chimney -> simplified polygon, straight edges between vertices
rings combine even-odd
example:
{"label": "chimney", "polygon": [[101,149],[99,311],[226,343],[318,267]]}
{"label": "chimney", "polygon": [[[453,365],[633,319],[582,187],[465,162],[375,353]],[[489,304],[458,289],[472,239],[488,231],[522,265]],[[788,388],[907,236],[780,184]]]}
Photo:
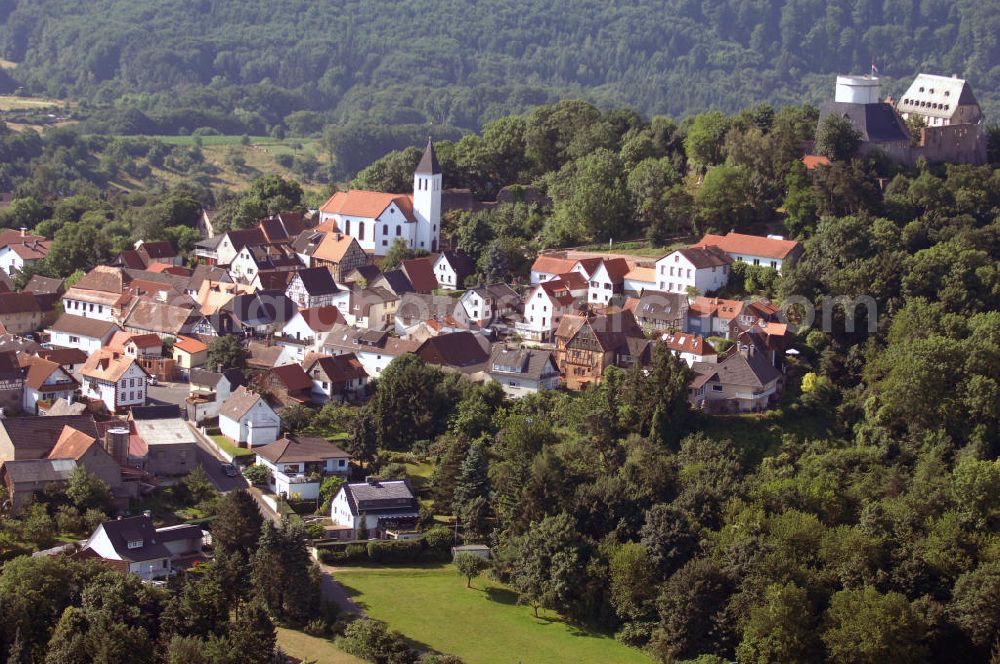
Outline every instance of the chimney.
{"label": "chimney", "polygon": [[20,235],[21,237],[25,237],[26,235],[27,228],[22,226],[21,228],[20,226]]}

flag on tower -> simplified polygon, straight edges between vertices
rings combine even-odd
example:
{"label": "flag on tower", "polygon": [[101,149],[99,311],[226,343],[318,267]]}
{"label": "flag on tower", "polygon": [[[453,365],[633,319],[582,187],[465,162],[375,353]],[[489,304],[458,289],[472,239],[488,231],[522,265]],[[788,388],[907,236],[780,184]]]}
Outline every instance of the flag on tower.
{"label": "flag on tower", "polygon": [[878,74],[878,70],[874,61],[872,61],[871,68],[872,75]]}

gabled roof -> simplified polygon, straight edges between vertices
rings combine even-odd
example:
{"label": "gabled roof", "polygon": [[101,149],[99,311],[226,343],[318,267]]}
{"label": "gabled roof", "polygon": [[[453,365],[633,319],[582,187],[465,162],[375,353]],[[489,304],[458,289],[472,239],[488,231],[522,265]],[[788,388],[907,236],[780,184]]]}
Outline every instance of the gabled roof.
{"label": "gabled roof", "polygon": [[445,251],[440,254],[440,258],[445,260],[456,274],[457,285],[461,285],[462,281],[468,276],[475,272],[475,266],[474,262],[470,256],[462,250],[456,251]]}
{"label": "gabled roof", "polygon": [[680,255],[693,265],[695,269],[704,269],[729,265],[733,259],[719,247],[714,245],[709,245],[705,246],[697,246],[678,249],[675,253]]}
{"label": "gabled roof", "polygon": [[24,292],[0,292],[0,315],[13,315],[27,313],[41,313],[41,308],[34,294],[26,291]]}
{"label": "gabled roof", "polygon": [[677,333],[665,333],[661,335],[660,341],[673,351],[702,356],[708,356],[717,354],[714,348],[699,335],[688,333],[679,332]]}
{"label": "gabled roof", "polygon": [[401,268],[397,268],[384,272],[375,278],[386,283],[387,288],[398,295],[414,292],[416,290],[406,273]]}
{"label": "gabled roof", "polygon": [[568,344],[586,328],[591,331],[595,340],[605,352],[616,351],[626,347],[628,338],[644,338],[642,331],[631,312],[626,310],[601,315],[575,316],[564,316],[556,333],[557,338],[563,339]]}
{"label": "gabled roof", "polygon": [[691,304],[689,308],[690,315],[701,316],[716,316],[725,320],[730,320],[736,317],[742,312],[743,306],[743,302],[739,300],[730,300],[719,298],[711,298],[703,296],[698,296]]}
{"label": "gabled roof", "polygon": [[89,415],[44,416],[6,418],[0,419],[0,425],[5,431],[14,448],[16,458],[40,458],[46,456],[55,444],[66,425],[97,438],[97,429],[93,416]]}
{"label": "gabled roof", "polygon": [[488,343],[486,348],[481,344],[477,335],[467,331],[458,331],[429,338],[414,352],[427,363],[466,369],[487,362],[489,358]]}
{"label": "gabled roof", "polygon": [[551,354],[547,351],[535,349],[510,349],[498,344],[493,348],[489,361],[488,370],[491,375],[512,376],[523,376],[535,380],[539,380],[548,372],[558,374],[553,363]]}
{"label": "gabled roof", "polygon": [[314,359],[308,366],[308,372],[311,376],[317,368],[326,376],[330,383],[337,385],[341,385],[352,379],[367,378],[367,373],[354,353],[333,356],[321,356]]}
{"label": "gabled roof", "polygon": [[636,266],[629,271],[624,277],[624,279],[634,281],[648,283],[655,283],[656,277],[655,268],[650,267]]}
{"label": "gabled roof", "polygon": [[267,325],[287,323],[295,313],[295,304],[289,299],[283,291],[262,290],[252,295],[237,295],[224,305],[223,310],[230,312],[237,321],[244,325],[254,327]]}
{"label": "gabled roof", "polygon": [[258,394],[249,390],[244,386],[239,386],[219,408],[219,415],[237,421],[241,419],[259,402],[263,401],[262,397]]}
{"label": "gabled roof", "polygon": [[62,279],[46,277],[41,275],[35,274],[28,281],[23,290],[27,292],[31,292],[36,294],[47,293],[62,293],[64,290],[64,283]]}
{"label": "gabled roof", "polygon": [[36,354],[40,357],[56,363],[61,366],[81,364],[88,358],[88,354],[80,348],[54,348],[36,350]]}
{"label": "gabled roof", "polygon": [[[103,529],[116,553],[121,559],[133,562],[139,562],[171,557],[171,553],[160,539],[150,517],[143,515],[104,522],[98,527]],[[129,548],[129,542],[142,542],[141,546]]]}
{"label": "gabled roof", "polygon": [[259,227],[245,229],[233,230],[228,231],[225,235],[229,240],[235,251],[239,252],[244,247],[250,245],[258,245],[266,242],[265,236]]}
{"label": "gabled roof", "polygon": [[150,333],[137,333],[122,331],[116,331],[106,345],[106,348],[121,353],[129,343],[134,343],[139,349],[152,348],[162,346],[162,341],[158,335]]}
{"label": "gabled roof", "polygon": [[349,459],[350,455],[334,444],[322,438],[312,437],[298,437],[288,435],[272,443],[259,448],[255,448],[256,455],[274,463],[317,463],[332,459]]}
{"label": "gabled roof", "polygon": [[688,299],[685,294],[656,291],[644,291],[642,296],[634,299],[634,306],[630,302],[626,307],[631,309],[638,319],[659,320],[670,321],[685,317],[689,309]]}
{"label": "gabled roof", "polygon": [[82,456],[88,452],[92,445],[97,444],[97,438],[68,426],[64,426],[59,438],[53,448],[47,456],[51,459],[71,459],[79,461]]}
{"label": "gabled roof", "polygon": [[960,106],[978,104],[970,86],[965,79],[920,73],[899,100],[898,105],[900,112],[914,113],[919,115],[946,118],[951,118]]}
{"label": "gabled roof", "polygon": [[417,501],[406,480],[381,481],[373,480],[369,482],[348,484],[342,488],[352,513],[357,516],[361,510],[369,513],[381,511],[417,511]]}
{"label": "gabled roof", "polygon": [[104,351],[97,351],[88,358],[80,372],[83,377],[115,383],[135,365],[144,374],[148,373],[131,357],[121,356],[113,357],[111,353]]}
{"label": "gabled roof", "polygon": [[2,466],[10,482],[14,484],[66,482],[70,479],[77,465],[73,459],[19,459],[4,461]]}
{"label": "gabled roof", "polygon": [[63,314],[50,326],[49,330],[96,339],[104,339],[114,331],[119,329],[115,323],[92,318],[88,318],[69,314]]}
{"label": "gabled roof", "polygon": [[289,392],[295,392],[312,389],[312,382],[303,369],[301,365],[295,363],[272,368],[268,375],[272,376],[278,380],[285,388]]}
{"label": "gabled roof", "polygon": [[255,280],[260,284],[260,290],[277,290],[284,291],[295,276],[296,272],[287,270],[262,270],[256,275]]}
{"label": "gabled roof", "polygon": [[578,261],[557,256],[540,254],[531,266],[531,272],[550,274],[556,275],[571,272]]}
{"label": "gabled roof", "polygon": [[39,392],[54,391],[67,391],[67,385],[46,385],[45,383],[53,374],[62,372],[73,385],[70,389],[74,389],[78,383],[73,377],[63,370],[59,364],[54,361],[35,356],[21,356],[21,365],[26,368],[25,385]]}
{"label": "gabled roof", "polygon": [[866,104],[832,101],[828,101],[821,106],[820,115],[820,124],[827,116],[835,114],[847,118],[861,134],[863,142],[882,143],[901,143],[910,141],[909,133],[902,120],[893,107],[887,103],[872,103]]}
{"label": "gabled roof", "polygon": [[801,245],[797,241],[757,236],[730,232],[724,236],[707,234],[697,243],[690,246],[694,247],[717,246],[728,254],[736,254],[777,259],[785,259],[791,254],[801,249]]}
{"label": "gabled roof", "polygon": [[402,261],[400,268],[404,273],[415,291],[419,293],[429,293],[438,288],[438,283],[433,268],[435,261],[435,256],[426,256],[419,258],[411,259]]}
{"label": "gabled roof", "polygon": [[193,354],[208,350],[207,349],[207,345],[198,339],[186,336],[178,336],[173,345],[175,349],[178,349],[189,354]]}
{"label": "gabled roof", "polygon": [[45,257],[49,252],[51,245],[51,241],[44,239],[37,240],[21,238],[24,242],[15,242],[0,246],[4,246],[8,247],[22,259],[28,261],[39,260]]}
{"label": "gabled roof", "polygon": [[405,222],[415,222],[413,211],[412,195],[384,193],[360,190],[350,190],[346,192],[337,192],[320,208],[320,212],[370,219],[376,219],[388,208],[393,204],[399,209]]}
{"label": "gabled roof", "polygon": [[298,270],[296,274],[306,291],[311,296],[321,296],[339,292],[339,288],[335,282],[329,270],[324,267],[317,267],[313,268],[306,268]]}
{"label": "gabled roof", "polygon": [[555,278],[542,283],[537,286],[543,291],[553,300],[563,307],[569,306],[575,301],[575,297],[573,296],[569,287],[562,278]]}
{"label": "gabled roof", "polygon": [[188,281],[187,290],[195,291],[199,291],[203,282],[207,280],[222,283],[232,283],[232,279],[227,270],[214,265],[206,265],[200,264],[195,267]]}
{"label": "gabled roof", "polygon": [[120,294],[127,282],[125,275],[121,268],[106,266],[97,266],[81,278],[72,288],[80,290],[92,290]]}
{"label": "gabled roof", "polygon": [[141,300],[132,309],[124,321],[124,326],[128,327],[176,336],[183,332],[187,332],[200,319],[201,314],[196,310],[153,300]]}
{"label": "gabled roof", "polygon": [[336,232],[327,232],[312,253],[312,257],[316,259],[335,263],[339,263],[345,256],[352,247],[363,251],[355,238],[336,231]]}
{"label": "gabled roof", "polygon": [[761,389],[771,382],[779,378],[781,374],[767,359],[763,353],[750,353],[746,356],[739,352],[733,352],[717,363],[695,362],[691,368],[698,374],[709,376],[708,380],[717,379],[720,383],[724,384]]}
{"label": "gabled roof", "polygon": [[176,258],[177,253],[171,243],[166,241],[151,241],[153,242],[144,241],[137,249],[140,254],[144,254],[148,259]]}
{"label": "gabled roof", "polygon": [[[325,332],[331,330],[335,325],[347,323],[337,306],[327,305],[326,306],[316,307],[299,310],[298,314],[302,316],[303,320],[309,328],[315,332]],[[353,291],[350,297],[354,297]]]}
{"label": "gabled roof", "polygon": [[431,139],[429,137],[427,144],[420,161],[414,173],[418,175],[436,175],[442,173]]}
{"label": "gabled roof", "polygon": [[285,242],[291,240],[305,230],[304,216],[300,213],[292,213],[286,212],[264,219],[259,223],[259,227],[266,238],[267,242]]}

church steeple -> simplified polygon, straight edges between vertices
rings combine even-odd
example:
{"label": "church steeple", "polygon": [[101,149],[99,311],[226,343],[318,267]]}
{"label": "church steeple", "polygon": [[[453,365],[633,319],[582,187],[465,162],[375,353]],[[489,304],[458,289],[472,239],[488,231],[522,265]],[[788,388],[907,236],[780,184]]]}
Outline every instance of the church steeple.
{"label": "church steeple", "polygon": [[420,161],[414,173],[416,175],[438,175],[442,172],[430,137],[428,137],[427,145]]}

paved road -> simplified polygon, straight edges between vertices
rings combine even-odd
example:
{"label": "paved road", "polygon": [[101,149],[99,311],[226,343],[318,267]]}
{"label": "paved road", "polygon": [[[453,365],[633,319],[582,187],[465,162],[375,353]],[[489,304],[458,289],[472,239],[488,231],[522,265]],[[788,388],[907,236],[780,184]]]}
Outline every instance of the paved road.
{"label": "paved road", "polygon": [[333,575],[336,569],[325,565],[320,565],[321,573],[320,588],[321,586],[321,594],[324,600],[335,604],[341,612],[347,613],[358,616],[364,615],[364,611],[358,604],[353,601],[343,587],[333,579]]}
{"label": "paved road", "polygon": [[152,405],[173,404],[179,405],[183,408],[186,399],[189,394],[190,387],[188,383],[178,382],[161,382],[156,385],[149,385],[147,388],[147,394],[148,400]]}

